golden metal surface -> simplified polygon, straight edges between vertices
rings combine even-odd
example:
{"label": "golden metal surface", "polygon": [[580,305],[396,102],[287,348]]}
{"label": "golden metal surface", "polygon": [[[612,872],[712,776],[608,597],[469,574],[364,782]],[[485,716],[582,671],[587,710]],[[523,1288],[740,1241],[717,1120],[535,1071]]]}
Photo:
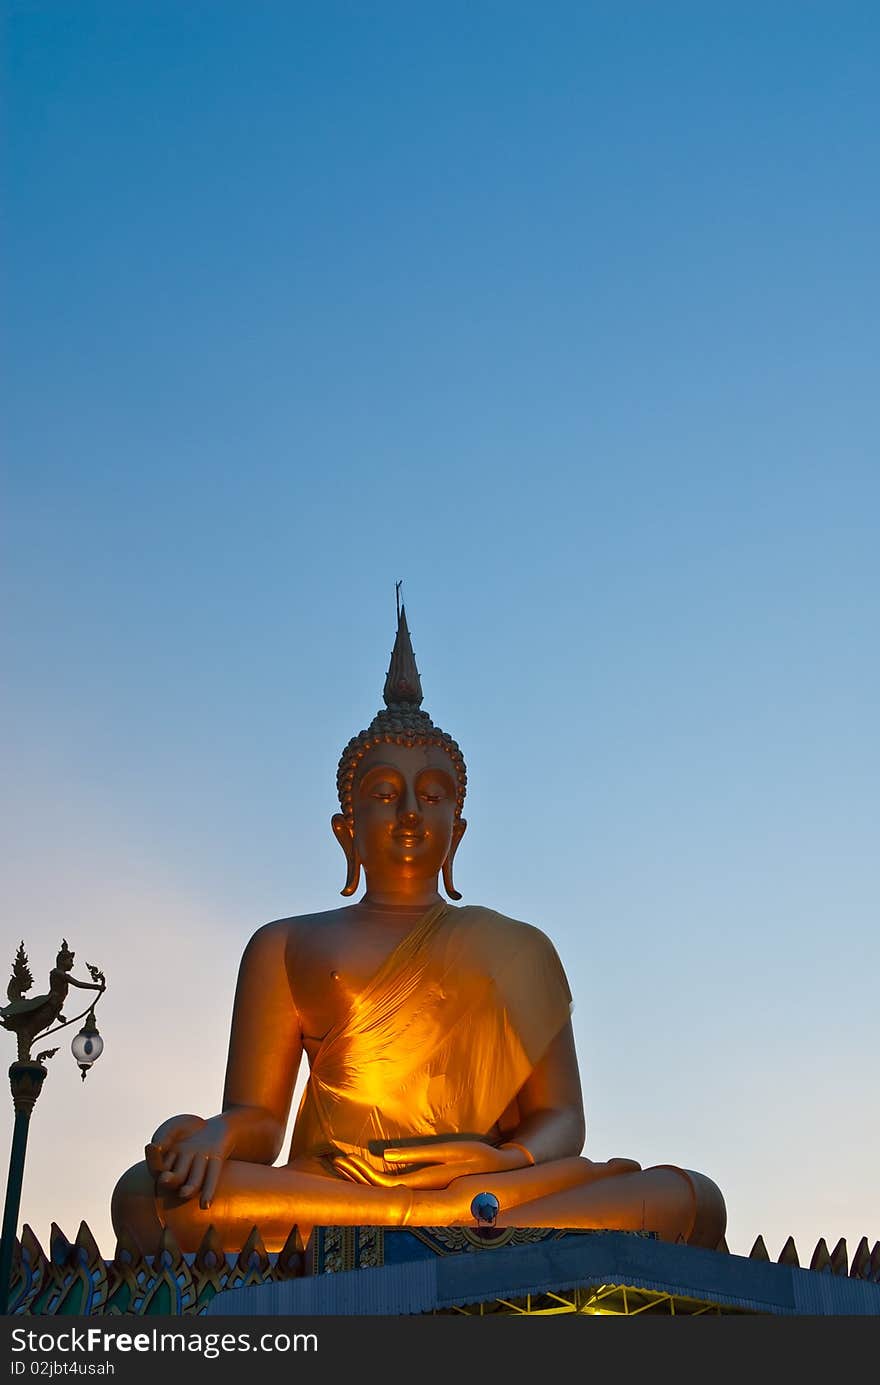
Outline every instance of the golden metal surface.
{"label": "golden metal surface", "polygon": [[[341,807],[331,824],[347,860],[345,895],[353,894],[363,870],[367,887],[359,902],[326,912],[279,919],[256,931],[241,958],[221,1112],[207,1120],[187,1113],[164,1122],[146,1146],[146,1161],[123,1174],[111,1202],[114,1228],[151,1253],[163,1228],[170,1228],[183,1251],[195,1251],[211,1225],[225,1247],[240,1246],[255,1225],[269,1251],[282,1246],[295,1222],[304,1236],[313,1225],[472,1225],[471,1200],[488,1189],[501,1201],[497,1226],[645,1229],[714,1248],[724,1235],[726,1217],[722,1196],[710,1179],[669,1164],[644,1170],[632,1159],[597,1163],[583,1157],[585,1122],[565,973],[552,943],[540,929],[487,908],[447,904],[437,886],[457,900],[451,865],[467,826],[462,814],[467,772],[458,745],[420,710],[422,691],[402,608],[385,690],[386,708],[344,750],[337,776]],[[297,1074],[304,1057],[310,1070],[287,1162],[277,1166]]]}

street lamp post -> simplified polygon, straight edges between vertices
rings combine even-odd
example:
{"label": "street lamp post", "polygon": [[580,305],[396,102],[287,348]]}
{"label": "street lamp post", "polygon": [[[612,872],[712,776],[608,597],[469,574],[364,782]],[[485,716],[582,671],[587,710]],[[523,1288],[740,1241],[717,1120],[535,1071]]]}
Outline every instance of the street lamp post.
{"label": "street lamp post", "polygon": [[[48,993],[25,999],[33,982],[23,941],[19,946],[7,992],[10,1003],[0,1009],[0,1024],[17,1035],[18,1057],[9,1070],[15,1115],[0,1246],[0,1315],[8,1314],[12,1262],[20,1205],[30,1116],[47,1074],[45,1062],[57,1052],[57,1048],[47,1049],[32,1057],[31,1048],[37,1038],[44,1039],[85,1017],[85,1023],[71,1045],[83,1079],[104,1047],[95,1022],[94,1008],[106,988],[105,975],[96,967],[87,963],[92,982],[79,981],[71,975],[74,956],[63,939],[62,946],[50,974]],[[99,992],[85,1010],[68,1021],[61,1013],[70,986]]]}

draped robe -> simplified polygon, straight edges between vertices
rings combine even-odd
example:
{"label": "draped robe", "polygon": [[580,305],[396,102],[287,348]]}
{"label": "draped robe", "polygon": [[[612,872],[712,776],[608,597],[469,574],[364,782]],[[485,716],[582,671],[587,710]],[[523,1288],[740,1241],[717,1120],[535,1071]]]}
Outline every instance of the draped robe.
{"label": "draped robe", "polygon": [[295,1124],[289,1160],[317,1160],[336,1176],[355,1177],[333,1165],[338,1155],[357,1154],[378,1172],[391,1170],[381,1154],[390,1142],[415,1143],[459,1136],[496,1142],[517,1124],[516,1095],[571,1013],[571,994],[562,965],[550,940],[539,929],[480,906],[455,907],[442,903],[431,908],[394,949],[352,1005],[347,1016],[328,1031],[315,1054]]}

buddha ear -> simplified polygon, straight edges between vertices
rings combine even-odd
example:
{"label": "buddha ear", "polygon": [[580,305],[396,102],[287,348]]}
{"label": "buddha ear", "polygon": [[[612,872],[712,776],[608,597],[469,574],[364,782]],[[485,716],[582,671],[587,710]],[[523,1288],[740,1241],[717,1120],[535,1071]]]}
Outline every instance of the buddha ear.
{"label": "buddha ear", "polygon": [[462,818],[457,818],[453,825],[452,837],[448,853],[442,867],[442,876],[445,890],[449,898],[458,900],[463,896],[455,888],[453,878],[453,860],[467,826],[467,821]]}
{"label": "buddha ear", "polygon": [[361,869],[361,862],[355,845],[353,825],[345,815],[338,813],[331,817],[331,826],[334,834],[345,854],[347,865],[347,876],[345,884],[340,893],[344,896],[350,896],[356,891],[359,882]]}

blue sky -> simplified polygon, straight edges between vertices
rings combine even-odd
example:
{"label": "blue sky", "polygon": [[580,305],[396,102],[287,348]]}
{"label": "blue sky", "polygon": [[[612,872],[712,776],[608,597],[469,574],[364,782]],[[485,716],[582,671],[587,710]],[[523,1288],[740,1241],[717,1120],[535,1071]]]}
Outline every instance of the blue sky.
{"label": "blue sky", "polygon": [[878,727],[878,221],[877,6],[853,3],[260,4],[7,3],[5,7],[3,612],[5,757],[3,908],[10,960],[24,935],[37,973],[47,971],[61,938],[107,971],[106,1054],[85,1085],[60,1053],[33,1122],[22,1216],[46,1240],[52,1219],[71,1234],[84,1216],[110,1255],[109,1190],[166,1114],[217,1109],[235,970],[247,936],[268,918],[336,905],[344,864],[329,830],[339,750],[375,713],[394,635],[394,582],[401,577],[428,712],[460,741],[469,765],[468,832],[456,870],[464,897],[541,925],[555,939],[572,983],[592,1156],[682,1163],[713,1175],[728,1197],[730,1248],[746,1254],[760,1232],[774,1254],[790,1232],[807,1257],[818,1237],[877,1240]]}

